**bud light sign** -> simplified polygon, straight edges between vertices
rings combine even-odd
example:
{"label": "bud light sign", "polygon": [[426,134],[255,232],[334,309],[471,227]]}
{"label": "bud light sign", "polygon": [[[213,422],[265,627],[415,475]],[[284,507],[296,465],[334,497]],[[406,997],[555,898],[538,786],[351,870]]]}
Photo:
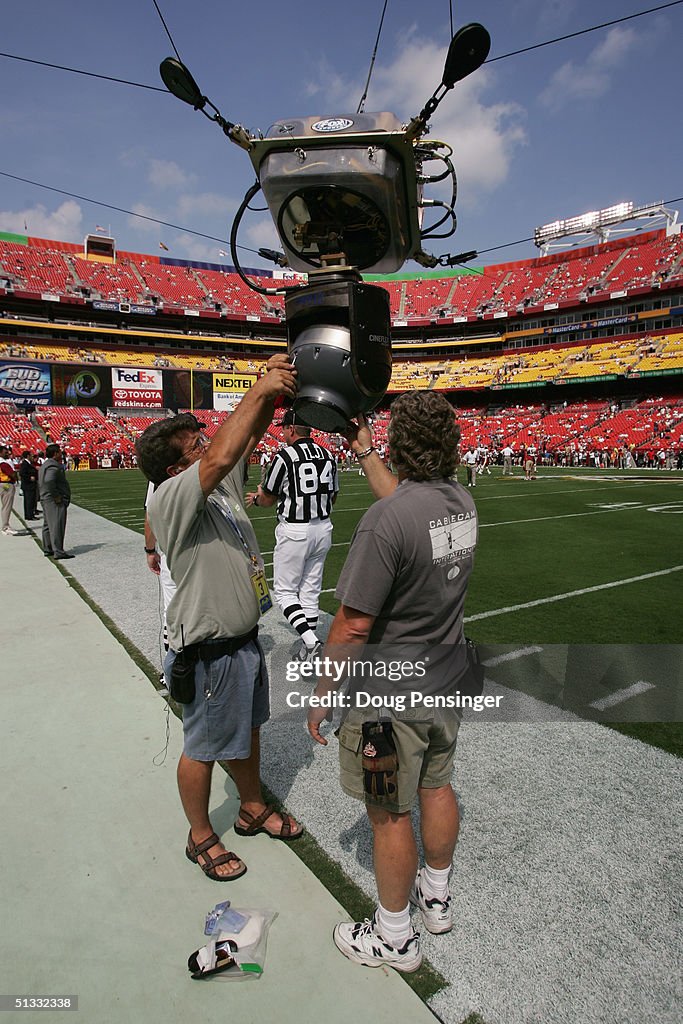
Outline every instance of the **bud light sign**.
{"label": "bud light sign", "polygon": [[8,362],[0,364],[0,401],[8,401],[20,406],[25,405],[49,405],[51,398],[51,385],[50,368],[49,364]]}
{"label": "bud light sign", "polygon": [[163,379],[161,370],[141,368],[112,368],[112,401],[114,407],[138,407],[163,408]]}

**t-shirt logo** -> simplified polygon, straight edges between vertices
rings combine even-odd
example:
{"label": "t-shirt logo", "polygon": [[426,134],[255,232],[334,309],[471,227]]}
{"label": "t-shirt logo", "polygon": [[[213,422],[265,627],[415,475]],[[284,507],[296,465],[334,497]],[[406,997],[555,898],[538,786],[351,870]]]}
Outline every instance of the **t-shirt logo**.
{"label": "t-shirt logo", "polygon": [[429,530],[432,547],[433,565],[439,565],[462,559],[473,551],[476,543],[476,514],[471,511],[429,521]]}

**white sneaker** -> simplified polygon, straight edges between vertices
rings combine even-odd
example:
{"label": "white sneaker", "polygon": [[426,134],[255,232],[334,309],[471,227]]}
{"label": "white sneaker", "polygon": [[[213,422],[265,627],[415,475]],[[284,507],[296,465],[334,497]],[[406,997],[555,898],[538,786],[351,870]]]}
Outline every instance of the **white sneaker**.
{"label": "white sneaker", "polygon": [[14,536],[18,535],[17,532],[9,527],[5,527],[7,528],[3,528],[2,533],[7,536]]}
{"label": "white sneaker", "polygon": [[434,897],[427,897],[423,890],[423,869],[420,869],[410,894],[410,902],[419,909],[426,929],[432,934],[441,934],[452,930],[452,898],[449,892],[445,900]]}
{"label": "white sneaker", "polygon": [[402,973],[409,973],[417,970],[423,960],[419,945],[419,934],[415,931],[400,948],[394,947],[381,938],[376,929],[375,913],[373,917],[362,922],[340,924],[335,927],[332,938],[340,952],[353,962],[370,967],[389,966]]}

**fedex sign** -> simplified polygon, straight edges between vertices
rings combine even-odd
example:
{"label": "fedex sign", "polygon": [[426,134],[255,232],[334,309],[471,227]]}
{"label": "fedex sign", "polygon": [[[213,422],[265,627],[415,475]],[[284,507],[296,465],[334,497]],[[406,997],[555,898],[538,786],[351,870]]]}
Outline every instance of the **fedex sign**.
{"label": "fedex sign", "polygon": [[118,407],[130,406],[163,408],[163,379],[161,370],[139,368],[112,368],[112,390],[113,406]]}

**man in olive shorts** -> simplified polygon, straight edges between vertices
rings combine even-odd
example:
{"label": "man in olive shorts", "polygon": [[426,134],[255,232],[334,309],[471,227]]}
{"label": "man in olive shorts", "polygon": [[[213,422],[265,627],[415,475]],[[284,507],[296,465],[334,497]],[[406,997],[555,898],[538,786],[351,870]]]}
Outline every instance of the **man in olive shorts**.
{"label": "man in olive shorts", "polygon": [[[459,433],[450,403],[436,392],[412,391],[394,400],[388,432],[391,463],[398,470],[398,479],[386,468],[372,444],[372,436],[362,416],[349,441],[378,500],[360,520],[335,592],[342,604],[333,622],[323,655],[335,659],[357,648],[362,659],[385,651],[433,655],[442,667],[464,662],[463,608],[477,537],[476,509],[469,493],[455,479]],[[410,902],[417,906],[427,929],[436,935],[453,927],[448,880],[459,827],[458,804],[450,782],[459,723],[458,711],[425,706],[409,707],[409,694],[427,683],[409,673],[377,690],[385,705],[376,711],[358,706],[358,685],[349,689],[350,710],[339,732],[341,785],[347,794],[364,801],[373,832],[375,873],[380,903],[370,921],[337,925],[334,943],[350,960],[372,967],[386,965],[403,972],[416,971],[422,959],[418,936],[410,922]],[[417,796],[420,806],[425,865],[420,871],[410,812]],[[320,730],[327,708],[310,707],[308,730],[317,743],[327,743]],[[314,693],[321,697],[333,692],[335,684],[323,676]]]}

